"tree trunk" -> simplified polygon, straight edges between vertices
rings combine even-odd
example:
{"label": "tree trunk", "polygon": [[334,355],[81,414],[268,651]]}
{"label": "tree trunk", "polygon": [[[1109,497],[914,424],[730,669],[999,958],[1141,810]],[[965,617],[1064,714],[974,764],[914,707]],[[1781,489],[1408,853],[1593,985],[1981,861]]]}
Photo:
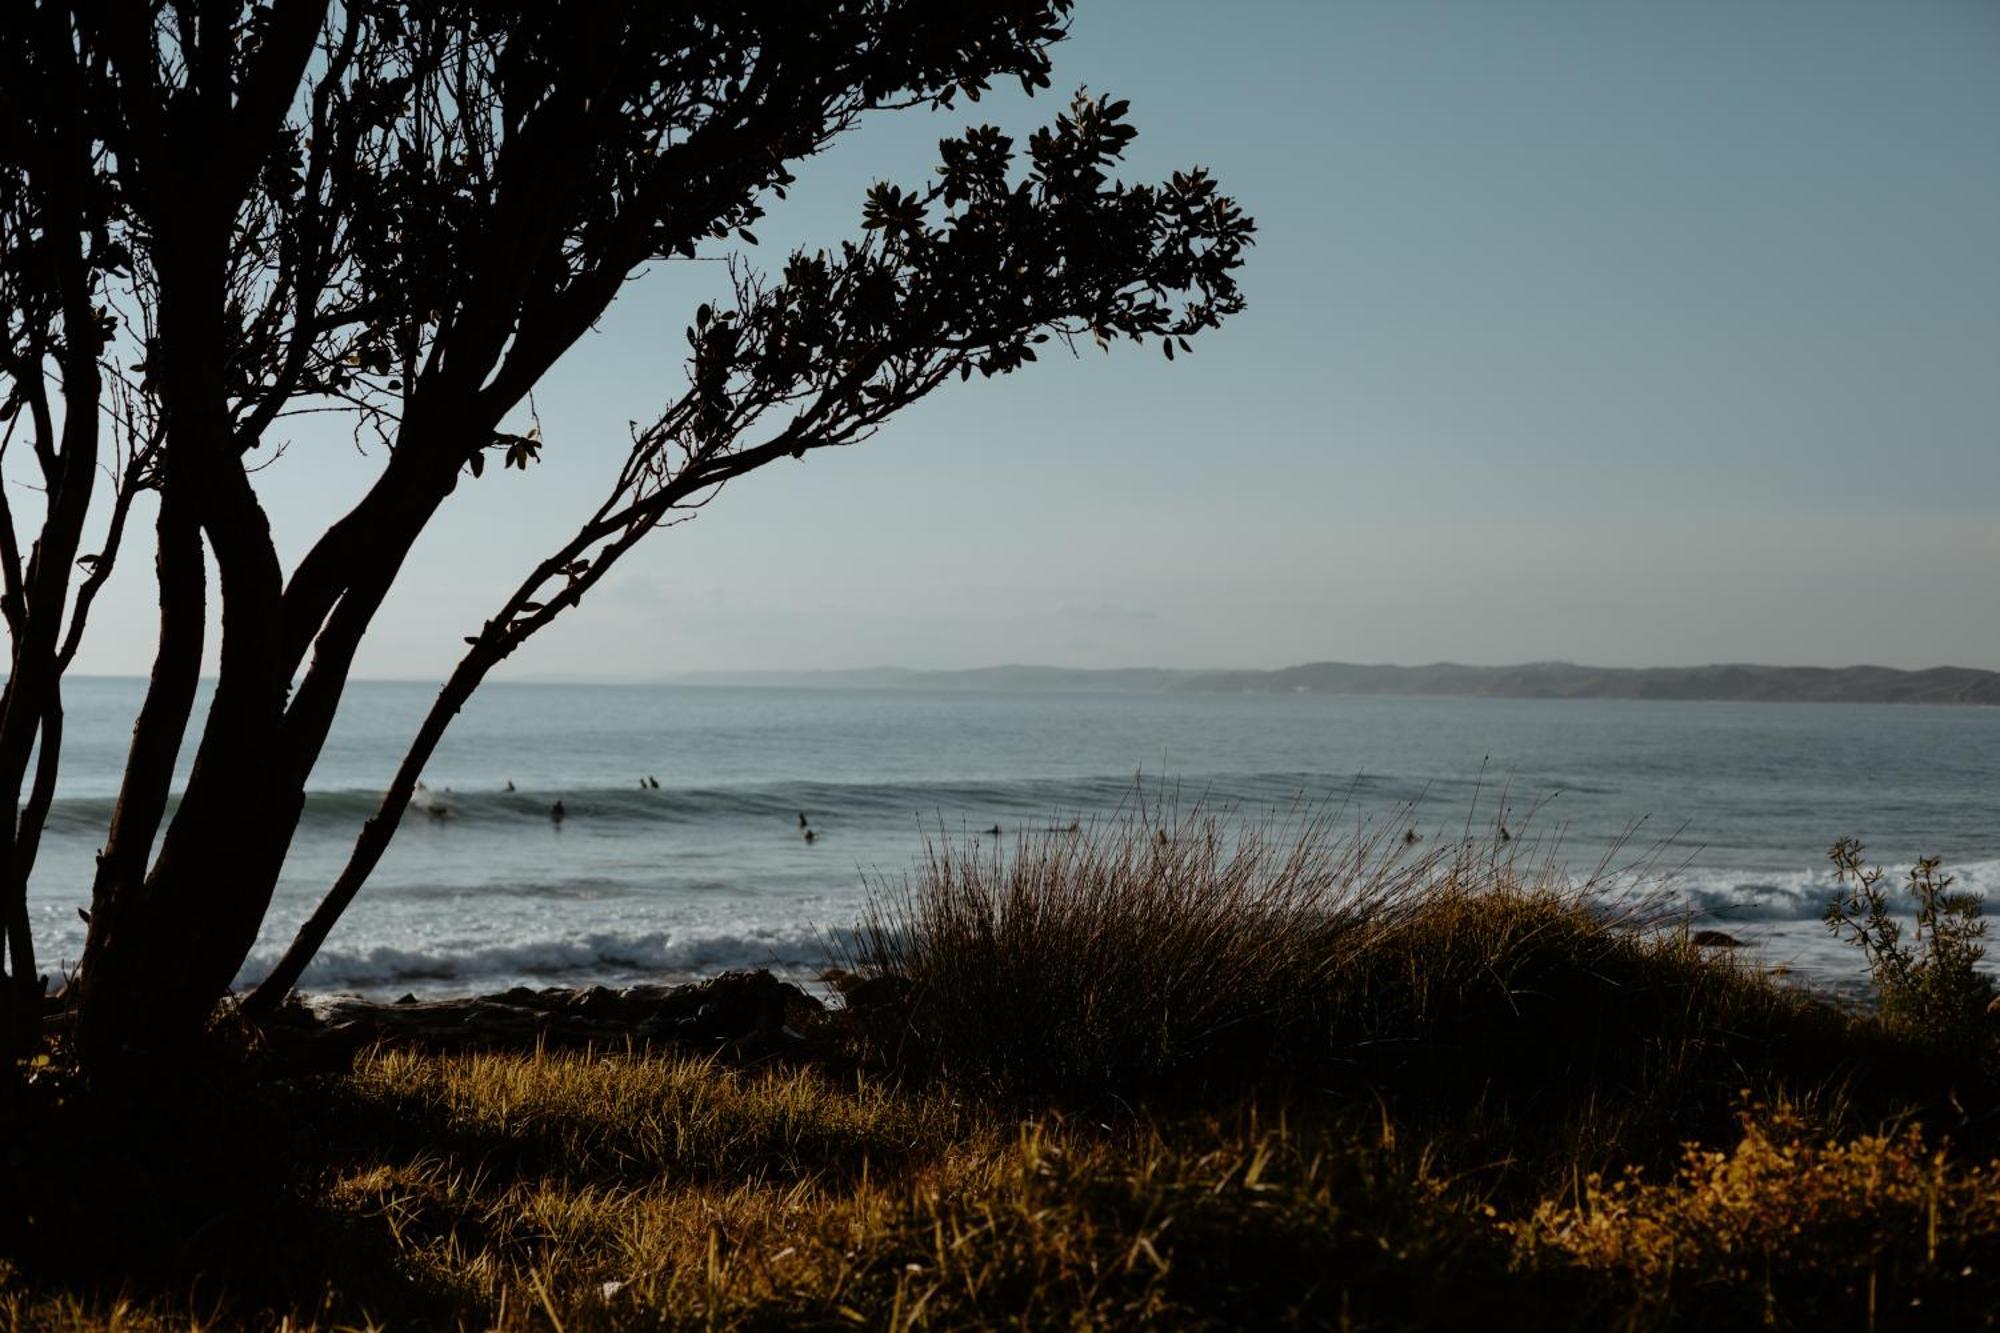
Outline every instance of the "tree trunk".
{"label": "tree trunk", "polygon": [[[183,589],[171,618],[165,604],[167,563],[163,548],[163,646],[121,798],[121,817],[131,801],[131,828],[117,828],[97,894],[109,918],[101,931],[95,919],[84,962],[85,984],[79,1023],[96,1052],[171,1047],[197,1036],[253,942],[269,902],[270,881],[257,873],[272,817],[284,818],[284,797],[272,789],[286,681],[277,669],[279,581],[261,511],[239,497],[205,523],[222,573],[222,649],[217,681],[189,782],[164,834],[151,872],[137,880],[166,799],[199,663],[200,629],[183,623],[202,611]],[[181,643],[169,662],[167,619]],[[218,497],[204,494],[202,507],[214,516]],[[193,582],[177,568],[182,585]]]}
{"label": "tree trunk", "polygon": [[128,944],[128,937],[144,937],[150,927],[141,893],[146,866],[166,811],[175,765],[195,702],[202,660],[206,611],[206,569],[197,519],[181,478],[170,467],[164,483],[158,522],[157,572],[160,602],[160,637],[148,691],[138,717],[108,840],[98,859],[86,947],[80,969],[81,1000],[76,1007],[78,1044],[87,1058],[120,1050],[140,1021],[131,1011],[149,1006],[147,979],[133,974],[144,943]]}
{"label": "tree trunk", "polygon": [[58,651],[71,576],[90,502],[98,449],[97,392],[99,383],[94,356],[65,357],[65,413],[58,453],[45,400],[37,403],[37,428],[55,460],[47,516],[26,573],[23,624],[13,644],[12,670],[0,703],[0,800],[6,803],[6,818],[0,822],[0,892],[4,892],[4,928],[9,957],[7,1045],[10,1050],[37,1038],[43,982],[37,970],[26,898],[29,877],[48,793],[38,792],[23,817],[21,798],[30,759],[40,741],[42,768],[51,778],[60,747],[60,670]]}
{"label": "tree trunk", "polygon": [[[202,567],[198,533],[175,532],[180,554],[168,570],[169,506],[162,509],[162,649],[107,851],[100,864],[79,1025],[80,1042],[103,1055],[126,1049],[171,1047],[195,1036],[250,955],[302,812],[307,781],[331,724],[360,640],[425,522],[449,492],[451,476],[440,464],[416,496],[405,494],[375,533],[377,541],[349,578],[317,640],[313,661],[289,709],[284,704],[293,662],[283,631],[275,578],[262,577],[268,540],[252,496],[233,511],[235,524],[211,517],[206,524],[213,545],[232,538],[249,550],[238,562],[223,560],[223,663],[193,771],[149,874],[144,859],[162,818],[173,762],[192,701],[200,654]],[[251,576],[232,583],[230,569],[246,566]],[[218,512],[217,496],[202,497],[210,516]],[[172,626],[181,634],[175,652],[167,643]]]}
{"label": "tree trunk", "polygon": [[[169,496],[161,511],[162,647],[121,796],[121,809],[109,866],[98,887],[109,918],[101,930],[93,920],[77,1022],[88,1058],[113,1058],[123,1050],[169,1048],[197,1036],[254,938],[269,896],[239,871],[243,851],[258,846],[288,682],[282,663],[282,575],[265,514],[252,488],[228,417],[222,303],[226,231],[198,204],[162,235],[158,352]],[[204,534],[220,572],[222,636],[217,680],[188,787],[170,820],[151,874],[137,878],[166,802],[199,662],[203,609],[199,541]]]}

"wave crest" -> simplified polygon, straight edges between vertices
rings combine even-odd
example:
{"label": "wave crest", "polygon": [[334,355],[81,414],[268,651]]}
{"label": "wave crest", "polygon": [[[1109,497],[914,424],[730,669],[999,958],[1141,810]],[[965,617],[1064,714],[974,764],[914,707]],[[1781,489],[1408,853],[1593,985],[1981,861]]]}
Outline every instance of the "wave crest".
{"label": "wave crest", "polygon": [[[488,940],[443,940],[419,946],[376,944],[322,949],[299,983],[307,991],[379,991],[422,983],[445,990],[501,988],[512,984],[620,980],[681,981],[735,969],[764,967],[787,975],[815,971],[825,957],[820,933],[809,928],[749,928],[739,931],[664,930],[643,932],[585,931],[501,943]],[[236,980],[239,988],[254,985],[276,964],[281,948],[257,950]]]}

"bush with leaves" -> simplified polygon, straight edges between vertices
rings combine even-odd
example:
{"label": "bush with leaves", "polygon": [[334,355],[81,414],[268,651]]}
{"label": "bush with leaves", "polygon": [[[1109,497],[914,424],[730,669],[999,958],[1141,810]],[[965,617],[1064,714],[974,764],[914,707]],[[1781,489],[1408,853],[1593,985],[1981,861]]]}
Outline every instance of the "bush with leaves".
{"label": "bush with leaves", "polygon": [[1982,1047],[1988,1044],[1988,1010],[1994,1000],[1994,982],[1979,969],[1985,933],[1981,899],[1975,894],[1951,891],[1955,878],[1941,872],[1940,857],[1920,857],[1908,873],[1906,891],[1915,908],[1915,922],[1906,942],[1902,924],[1892,916],[1882,868],[1864,863],[1865,846],[1856,839],[1841,838],[1829,853],[1844,893],[1828,904],[1824,920],[1833,933],[1860,949],[1867,959],[1884,1023],[1948,1043]]}
{"label": "bush with leaves", "polygon": [[1742,1114],[1743,1138],[1728,1151],[1688,1143],[1680,1167],[1669,1179],[1649,1180],[1634,1169],[1612,1178],[1589,1173],[1563,1198],[1548,1199],[1529,1217],[1506,1225],[1520,1243],[1522,1267],[1555,1266],[1564,1260],[1623,1285],[1656,1326],[1957,1328],[1992,1327],[1994,1263],[2000,1256],[2000,1163],[1964,1159],[1915,1125],[1847,1140],[1819,1138],[1793,1109],[1752,1104]]}

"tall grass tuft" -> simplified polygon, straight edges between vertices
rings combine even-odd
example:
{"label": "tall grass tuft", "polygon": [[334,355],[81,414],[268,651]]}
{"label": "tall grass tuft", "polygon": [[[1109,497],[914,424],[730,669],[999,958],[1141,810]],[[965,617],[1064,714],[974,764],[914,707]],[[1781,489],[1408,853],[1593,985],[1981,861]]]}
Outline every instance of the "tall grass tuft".
{"label": "tall grass tuft", "polygon": [[1444,1145],[1455,1164],[1487,1168],[1523,1189],[1595,1164],[1640,1160],[1665,1166],[1681,1138],[1731,1134],[1744,1090],[1822,1107],[1831,1125],[1869,1108],[1949,1099],[1949,1078],[1820,1000],[1697,947],[1646,886],[1607,871],[1574,881],[1528,837],[1465,839],[1428,852],[1397,832],[1339,831],[1321,817],[1238,824],[1199,810],[1167,821],[1140,813],[1097,827],[1042,830],[999,848],[936,842],[913,878],[874,886],[871,908],[847,945],[847,963],[861,975],[896,976],[901,1002],[860,1022],[874,1060],[905,1075],[1037,1106],[1130,1107],[1147,1116],[1273,1094],[1297,1111],[1371,1117]]}
{"label": "tall grass tuft", "polygon": [[1324,1046],[1333,975],[1404,895],[1431,875],[1436,856],[1407,855],[1399,838],[1340,835],[1320,816],[1234,826],[1200,811],[1022,834],[1011,849],[933,841],[915,879],[873,886],[870,909],[848,943],[848,960],[859,972],[899,976],[913,984],[912,999],[887,1055],[901,1066],[1017,1094],[1152,1097],[1200,1093],[1253,1080],[1284,1054]]}

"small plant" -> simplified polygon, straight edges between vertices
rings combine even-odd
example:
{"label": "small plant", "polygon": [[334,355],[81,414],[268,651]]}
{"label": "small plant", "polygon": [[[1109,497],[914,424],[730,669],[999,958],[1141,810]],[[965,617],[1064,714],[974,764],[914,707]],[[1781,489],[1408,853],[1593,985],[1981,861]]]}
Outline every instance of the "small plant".
{"label": "small plant", "polygon": [[1992,980],[1978,969],[1986,931],[1979,896],[1950,890],[1955,878],[1941,872],[1940,857],[1920,857],[1907,874],[1907,892],[1915,907],[1915,924],[1906,943],[1901,924],[1892,917],[1882,868],[1864,863],[1865,846],[1856,839],[1840,838],[1829,853],[1844,893],[1829,903],[1824,919],[1830,930],[1862,951],[1868,962],[1884,1022],[1949,1043],[1984,1046],[1988,1010],[1995,996]]}
{"label": "small plant", "polygon": [[1821,1138],[1810,1123],[1786,1108],[1752,1105],[1742,1115],[1742,1139],[1727,1150],[1689,1142],[1677,1170],[1662,1180],[1635,1171],[1585,1176],[1563,1196],[1547,1199],[1528,1217],[1505,1225],[1523,1245],[1523,1263],[1546,1265],[1564,1255],[1582,1268],[1628,1281],[1641,1300],[1679,1315],[1673,1326],[1866,1327],[1909,1327],[1981,1327],[1993,1297],[1989,1273],[2000,1239],[2000,1164],[1957,1156],[1915,1124],[1849,1139]]}

